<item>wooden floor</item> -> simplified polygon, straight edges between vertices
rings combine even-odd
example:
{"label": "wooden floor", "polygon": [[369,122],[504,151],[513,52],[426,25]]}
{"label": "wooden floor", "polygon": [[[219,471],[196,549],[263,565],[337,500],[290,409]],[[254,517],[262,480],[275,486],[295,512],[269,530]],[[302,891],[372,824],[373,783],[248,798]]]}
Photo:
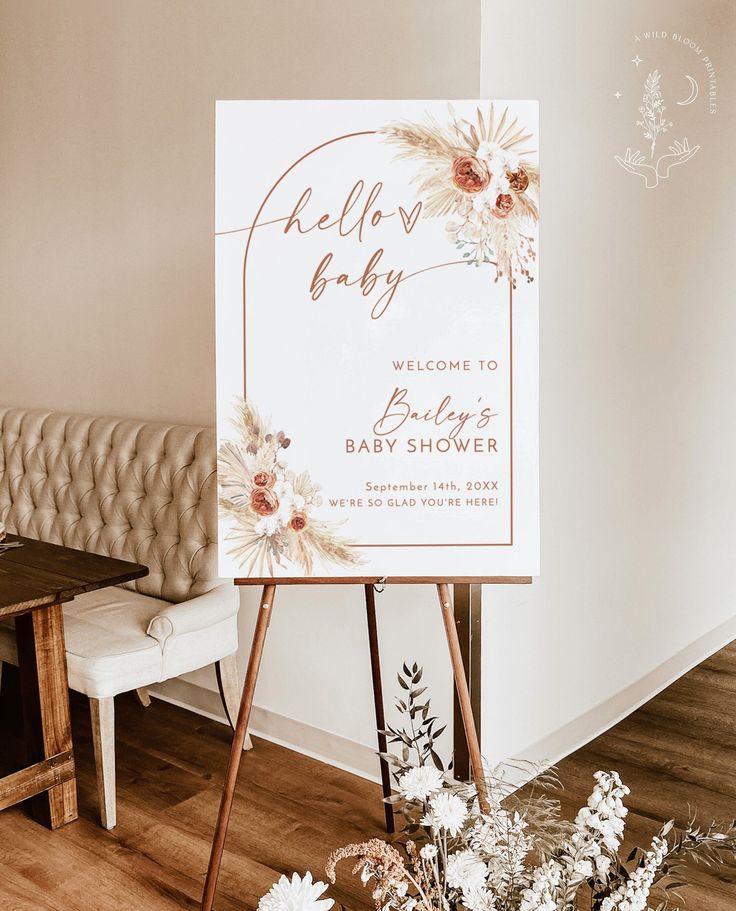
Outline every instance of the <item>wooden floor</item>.
{"label": "wooden floor", "polygon": [[[627,799],[627,846],[646,845],[661,823],[675,817],[677,824],[686,824],[692,809],[701,822],[736,819],[736,643],[733,643],[687,674],[612,729],[560,763],[558,767],[565,789],[562,798],[568,813],[574,813],[592,786],[592,774],[598,769],[616,769],[633,792]],[[693,886],[683,891],[687,909],[695,911],[734,911],[736,907],[736,866],[732,865],[715,874],[702,867],[690,868],[689,879]]]}
{"label": "wooden floor", "polygon": [[[80,820],[54,833],[35,824],[22,806],[0,813],[0,908],[16,911],[169,911],[198,908],[229,739],[227,728],[158,701],[145,710],[129,697],[118,698],[118,827],[111,833],[98,828],[90,727],[84,698],[72,697],[74,737],[79,771]],[[617,768],[632,789],[628,830],[643,844],[673,814],[682,822],[694,806],[704,820],[736,816],[736,645],[731,646],[697,668],[633,715],[561,764],[564,806],[572,815],[589,794],[595,770]],[[378,786],[258,739],[243,763],[216,905],[218,911],[251,910],[281,872],[310,869],[319,877],[330,849],[381,833],[382,811]],[[696,885],[687,892],[687,907],[699,911],[733,911],[736,906],[736,868],[714,875],[700,869],[692,873]],[[0,709],[0,745],[9,749],[18,730],[16,679],[6,670]],[[373,907],[370,898],[347,868],[332,897],[352,909]]]}

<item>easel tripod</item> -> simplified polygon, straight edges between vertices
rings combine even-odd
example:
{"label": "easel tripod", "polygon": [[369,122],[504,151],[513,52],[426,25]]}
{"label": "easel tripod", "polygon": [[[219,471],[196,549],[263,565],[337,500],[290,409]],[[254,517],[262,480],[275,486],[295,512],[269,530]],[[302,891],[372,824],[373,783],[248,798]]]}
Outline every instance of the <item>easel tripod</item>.
{"label": "easel tripod", "polygon": [[[214,834],[201,907],[201,911],[212,911],[244,742],[247,732],[266,635],[270,622],[277,585],[315,583],[359,583],[364,585],[365,592],[377,728],[382,731],[385,727],[376,622],[374,585],[384,580],[376,578],[331,579],[285,579],[276,581],[267,579],[235,579],[235,585],[263,584],[263,588],[247,668],[238,717],[236,722]],[[481,753],[455,620],[449,583],[529,583],[529,577],[508,577],[435,579],[402,577],[385,580],[388,583],[434,583],[437,589],[459,706],[468,747],[471,772],[482,806],[485,800]],[[388,765],[382,760],[381,773],[384,797],[391,793]],[[390,806],[386,805],[386,825],[389,832],[393,832],[393,814]],[[379,733],[379,750],[386,752],[385,737]]]}

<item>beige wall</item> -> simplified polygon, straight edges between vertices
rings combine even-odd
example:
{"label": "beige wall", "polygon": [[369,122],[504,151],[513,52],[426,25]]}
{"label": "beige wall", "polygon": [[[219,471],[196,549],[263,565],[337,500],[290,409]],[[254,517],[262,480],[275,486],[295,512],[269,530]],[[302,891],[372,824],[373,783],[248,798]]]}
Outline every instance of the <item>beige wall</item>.
{"label": "beige wall", "polygon": [[0,269],[4,345],[0,359],[0,399],[3,403],[209,424],[214,422],[213,194],[214,101],[218,98],[459,97],[477,94],[479,65],[479,0],[372,0],[368,3],[339,0],[120,0],[2,0],[0,7],[0,160],[0,196],[3,212]]}
{"label": "beige wall", "polygon": [[[551,758],[570,750],[736,634],[736,596],[732,576],[736,539],[736,315],[733,258],[736,235],[736,181],[732,178],[736,99],[736,5],[730,0],[627,0],[604,4],[587,0],[531,0],[512,18],[505,0],[483,2],[482,93],[486,96],[539,98],[542,175],[540,343],[541,578],[528,590],[498,594],[484,647],[486,729],[495,731],[498,755],[526,752]],[[645,146],[635,122],[646,72],[658,66],[672,130],[660,140],[660,147],[684,136],[701,147],[695,158],[672,170],[666,182],[652,189],[617,165],[613,155]],[[684,54],[670,36],[676,32],[695,40],[716,65],[718,111],[708,115],[706,70],[695,54]],[[688,90],[684,72],[696,76],[702,91],[697,106],[677,106]],[[652,29],[670,34],[662,43],[642,37]],[[497,699],[498,691],[513,692],[513,698]]]}
{"label": "beige wall", "polygon": [[[484,748],[488,756],[561,753],[646,695],[732,631],[736,444],[733,415],[735,316],[732,273],[733,211],[734,5],[724,0],[656,0],[603,4],[580,0],[532,0],[522,7],[491,0],[483,4],[483,95],[541,99],[543,190],[541,312],[541,384],[542,578],[531,587],[486,590]],[[170,0],[0,0],[0,198],[2,202],[0,399],[3,403],[204,423],[214,422],[213,273],[213,115],[215,98],[302,97],[474,97],[478,92],[481,35],[479,0],[380,0],[181,2]],[[280,592],[258,693],[259,724],[293,743],[296,729],[278,719],[299,719],[301,746],[363,768],[365,755],[351,746],[372,743],[370,681],[360,591],[337,588]],[[720,112],[702,132],[703,151],[661,191],[646,191],[613,163],[614,123],[609,93],[627,59],[631,32],[658,26],[689,30],[718,62]],[[407,658],[430,662],[440,715],[450,712],[450,682],[432,593],[408,587],[378,598],[386,672]],[[255,606],[250,592],[241,618],[246,643]],[[194,678],[211,688],[210,675]]]}
{"label": "beige wall", "polygon": [[[475,97],[478,93],[480,0],[136,0],[0,0],[0,123],[0,196],[3,208],[0,266],[3,347],[0,357],[0,401],[10,404],[207,424],[214,423],[214,302],[213,297],[214,103],[217,98]],[[280,592],[257,694],[256,725],[263,731],[352,766],[376,771],[373,713],[362,592],[355,587]],[[386,675],[407,659],[433,664],[438,709],[447,718],[451,711],[451,690],[440,617],[432,592],[404,586],[380,596],[378,606]],[[212,694],[174,683],[167,695],[218,711]],[[241,614],[243,650],[249,643],[256,593],[248,591]],[[202,671],[193,680],[212,690],[213,674]]]}

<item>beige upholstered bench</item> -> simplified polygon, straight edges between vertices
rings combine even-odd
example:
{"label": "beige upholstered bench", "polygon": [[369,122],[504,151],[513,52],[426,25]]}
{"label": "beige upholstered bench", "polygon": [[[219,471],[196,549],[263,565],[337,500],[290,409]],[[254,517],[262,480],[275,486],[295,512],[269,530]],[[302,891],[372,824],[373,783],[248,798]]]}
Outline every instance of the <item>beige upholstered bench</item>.
{"label": "beige upholstered bench", "polygon": [[[0,407],[0,518],[9,532],[146,564],[149,576],[123,586],[82,595],[63,608],[70,687],[90,698],[102,825],[111,829],[115,824],[114,695],[139,689],[214,663],[227,715],[234,721],[239,699],[236,664],[238,593],[234,586],[217,578],[217,521],[216,442],[212,429],[44,412]],[[0,662],[17,663],[13,625],[0,625]]]}

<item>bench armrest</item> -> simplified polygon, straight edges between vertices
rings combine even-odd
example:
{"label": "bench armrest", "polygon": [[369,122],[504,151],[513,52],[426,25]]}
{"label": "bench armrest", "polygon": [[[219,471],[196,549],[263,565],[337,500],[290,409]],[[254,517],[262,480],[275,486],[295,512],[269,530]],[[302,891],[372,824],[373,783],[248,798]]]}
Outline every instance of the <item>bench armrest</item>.
{"label": "bench armrest", "polygon": [[172,604],[161,611],[151,619],[146,633],[157,640],[162,647],[170,637],[203,630],[238,613],[239,605],[239,589],[231,583],[226,583],[188,601]]}

